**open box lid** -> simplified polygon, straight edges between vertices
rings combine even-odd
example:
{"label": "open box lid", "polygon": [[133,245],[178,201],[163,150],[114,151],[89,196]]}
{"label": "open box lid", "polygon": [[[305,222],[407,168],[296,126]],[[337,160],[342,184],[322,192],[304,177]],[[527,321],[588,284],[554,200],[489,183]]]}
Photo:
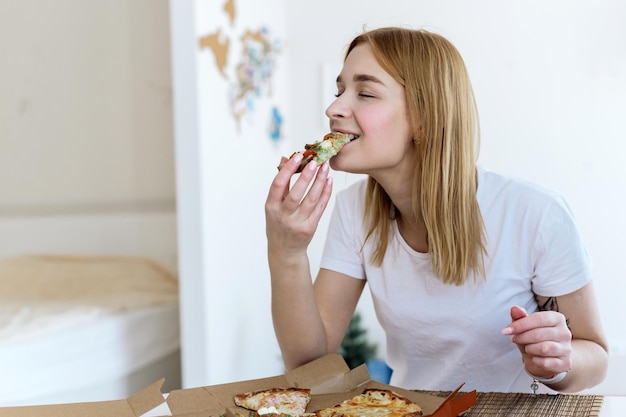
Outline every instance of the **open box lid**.
{"label": "open box lid", "polygon": [[361,393],[366,388],[374,388],[389,389],[421,406],[425,416],[440,417],[453,417],[468,409],[476,403],[476,391],[459,394],[461,386],[446,398],[437,397],[372,381],[365,364],[351,370],[339,354],[330,354],[302,366],[279,376],[218,385],[172,391],[166,400],[173,416],[202,416],[241,415],[248,416],[250,412],[235,405],[233,399],[236,394],[257,390],[281,387],[311,388],[312,398],[306,410],[312,411],[334,406],[345,400]]}
{"label": "open box lid", "polygon": [[26,406],[10,407],[0,408],[0,416],[5,417],[117,417],[138,417],[155,408],[165,402],[161,389],[165,379],[161,379],[140,391],[127,399],[97,402],[92,402],[61,404]]}

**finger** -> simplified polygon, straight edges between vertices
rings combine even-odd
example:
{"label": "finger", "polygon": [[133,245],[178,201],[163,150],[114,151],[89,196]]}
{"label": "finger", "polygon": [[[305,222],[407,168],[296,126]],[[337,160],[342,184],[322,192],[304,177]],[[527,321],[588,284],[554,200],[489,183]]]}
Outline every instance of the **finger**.
{"label": "finger", "polygon": [[531,355],[529,358],[528,363],[525,362],[528,371],[534,375],[552,375],[571,369],[572,365],[571,355],[553,356],[545,356]]}
{"label": "finger", "polygon": [[288,159],[284,157],[280,157],[283,164],[281,168],[271,184],[268,196],[268,201],[282,201],[288,192],[292,177],[296,172],[302,159],[302,154],[295,154],[292,158]]}
{"label": "finger", "polygon": [[571,345],[568,343],[563,343],[551,340],[548,340],[537,343],[529,343],[524,346],[524,352],[530,355],[540,357],[552,357],[559,358],[567,356],[571,353]]}
{"label": "finger", "polygon": [[[323,192],[329,172],[329,168],[327,163],[323,163],[317,171],[315,178],[306,195],[302,200],[301,205],[305,210],[309,211],[313,209],[317,204]],[[309,170],[309,165],[307,165],[306,170]]]}
{"label": "finger", "polygon": [[328,163],[324,163],[318,171],[315,181],[306,197],[304,199],[302,203],[302,210],[307,216],[307,221],[313,222],[316,226],[326,208],[332,193],[332,180],[328,175],[330,170]]}
{"label": "finger", "polygon": [[320,202],[316,207],[313,213],[312,212],[312,217],[314,217],[315,221],[318,222],[323,214],[328,204],[330,197],[332,193],[333,181],[331,177],[328,177],[326,180],[324,190]]}
{"label": "finger", "polygon": [[515,333],[515,329],[512,325],[512,323],[516,321],[524,318],[528,316],[527,311],[523,307],[517,306],[512,306],[510,310],[510,316],[513,322],[508,326],[503,329],[502,332],[503,335],[511,335]]}
{"label": "finger", "polygon": [[571,342],[572,336],[568,328],[564,325],[555,325],[557,326],[536,327],[513,335],[512,341],[518,344],[525,345],[551,341],[557,343],[568,344]]}
{"label": "finger", "polygon": [[512,320],[514,321],[528,316],[528,314],[526,310],[522,307],[518,306],[512,306],[510,310],[510,315]]}
{"label": "finger", "polygon": [[513,334],[520,334],[534,329],[545,328],[563,328],[562,330],[567,329],[566,323],[564,317],[561,313],[550,311],[540,311],[532,314],[525,318],[514,321],[509,325],[513,330]]}
{"label": "finger", "polygon": [[283,204],[288,211],[295,211],[299,208],[301,203],[306,195],[318,169],[318,164],[314,161],[310,161],[305,167],[298,178],[293,184],[287,195],[285,195]]}

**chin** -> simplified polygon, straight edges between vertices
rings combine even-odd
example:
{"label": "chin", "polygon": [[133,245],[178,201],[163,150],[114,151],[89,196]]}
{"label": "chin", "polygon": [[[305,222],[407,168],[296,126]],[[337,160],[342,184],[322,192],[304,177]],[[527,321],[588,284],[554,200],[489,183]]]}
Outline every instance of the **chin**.
{"label": "chin", "polygon": [[360,174],[364,173],[363,170],[358,167],[353,166],[349,163],[345,162],[350,160],[346,160],[337,155],[329,160],[329,164],[331,168],[335,171],[339,171],[354,174]]}
{"label": "chin", "polygon": [[329,162],[330,167],[334,170],[337,171],[351,172],[351,170],[346,165],[341,163],[341,161],[335,161],[335,158],[331,158]]}

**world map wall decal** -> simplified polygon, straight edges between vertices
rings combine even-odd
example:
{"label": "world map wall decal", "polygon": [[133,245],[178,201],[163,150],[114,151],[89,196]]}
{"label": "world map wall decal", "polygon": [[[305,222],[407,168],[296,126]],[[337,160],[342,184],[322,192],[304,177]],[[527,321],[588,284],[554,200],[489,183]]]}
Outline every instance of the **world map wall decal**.
{"label": "world map wall decal", "polygon": [[[228,35],[222,28],[218,27],[214,30],[201,36],[198,41],[198,45],[201,51],[209,51],[214,59],[215,67],[227,84],[227,94],[230,112],[236,123],[237,131],[241,132],[242,118],[254,118],[256,109],[255,105],[257,101],[263,98],[272,98],[272,83],[276,68],[276,63],[280,53],[280,42],[277,38],[273,38],[267,25],[260,25],[256,28],[247,28],[237,29],[237,17],[235,0],[227,0],[223,5],[222,10],[227,16],[230,23],[238,35]],[[275,142],[282,136],[281,129],[284,120],[278,107],[275,103],[271,108],[269,116],[269,138]],[[233,48],[237,48],[236,61],[232,65],[227,61],[232,54]]]}

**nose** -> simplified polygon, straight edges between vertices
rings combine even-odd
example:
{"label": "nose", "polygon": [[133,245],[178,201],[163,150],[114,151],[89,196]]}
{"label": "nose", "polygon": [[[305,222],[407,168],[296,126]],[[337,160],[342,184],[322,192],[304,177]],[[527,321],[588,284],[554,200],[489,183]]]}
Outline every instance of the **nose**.
{"label": "nose", "polygon": [[343,95],[336,98],[327,108],[325,112],[326,116],[331,120],[335,119],[339,119],[349,117],[350,112],[349,107],[346,99],[342,99]]}

